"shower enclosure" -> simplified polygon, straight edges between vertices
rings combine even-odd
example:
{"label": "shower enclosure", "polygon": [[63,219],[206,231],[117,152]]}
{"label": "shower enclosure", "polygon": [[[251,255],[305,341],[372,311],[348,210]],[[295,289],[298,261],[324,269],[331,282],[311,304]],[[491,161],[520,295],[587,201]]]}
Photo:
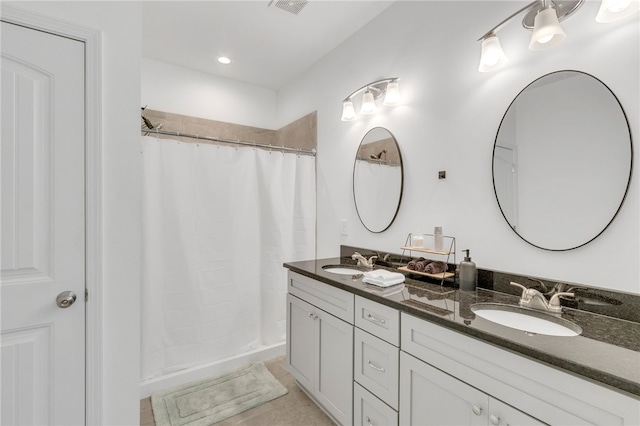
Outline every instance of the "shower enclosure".
{"label": "shower enclosure", "polygon": [[186,380],[188,372],[215,365],[230,359],[243,359],[243,354],[254,354],[268,347],[281,347],[286,337],[286,275],[282,262],[315,257],[315,156],[254,147],[190,143],[144,135],[142,139],[143,185],[142,359],[141,370],[143,385],[169,378],[168,386]]}

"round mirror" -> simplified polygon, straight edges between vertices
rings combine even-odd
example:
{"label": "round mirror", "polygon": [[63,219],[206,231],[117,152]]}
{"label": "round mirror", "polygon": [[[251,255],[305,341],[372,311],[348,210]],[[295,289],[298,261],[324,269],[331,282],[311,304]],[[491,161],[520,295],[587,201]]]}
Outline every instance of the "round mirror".
{"label": "round mirror", "polygon": [[626,116],[617,98],[605,84],[589,74],[575,71],[560,71],[543,76],[525,87],[512,102],[502,120],[496,136],[493,155],[493,181],[497,201],[504,217],[512,229],[525,241],[542,249],[560,251],[574,249],[590,242],[603,232],[613,220],[622,205],[630,182],[633,156],[630,129]]}
{"label": "round mirror", "polygon": [[393,222],[396,216],[401,202],[403,186],[403,175],[402,160],[397,142],[394,136],[385,128],[377,127],[368,131],[363,138],[356,155],[353,173],[353,188],[355,205],[360,220],[368,231],[378,233],[385,231]]}

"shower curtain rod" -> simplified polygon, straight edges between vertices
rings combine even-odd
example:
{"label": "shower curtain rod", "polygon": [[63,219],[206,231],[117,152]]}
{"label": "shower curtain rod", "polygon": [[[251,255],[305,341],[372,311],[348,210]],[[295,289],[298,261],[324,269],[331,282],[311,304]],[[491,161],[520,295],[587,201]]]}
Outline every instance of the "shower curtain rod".
{"label": "shower curtain rod", "polygon": [[228,139],[191,134],[174,131],[167,131],[156,128],[152,129],[148,128],[141,129],[141,133],[146,134],[151,134],[153,133],[170,136],[182,137],[219,142],[255,147],[275,151],[291,152],[299,154],[315,156],[316,154],[316,149],[306,149],[271,145],[245,141]]}

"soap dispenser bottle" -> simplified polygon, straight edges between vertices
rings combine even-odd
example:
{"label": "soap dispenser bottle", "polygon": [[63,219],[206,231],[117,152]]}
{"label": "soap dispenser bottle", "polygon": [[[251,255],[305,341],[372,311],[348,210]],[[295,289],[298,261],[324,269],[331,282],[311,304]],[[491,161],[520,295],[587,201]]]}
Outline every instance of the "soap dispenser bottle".
{"label": "soap dispenser bottle", "polygon": [[467,254],[464,259],[459,265],[459,272],[460,290],[465,291],[475,291],[477,282],[477,271],[475,263],[471,261],[470,254],[470,250],[461,250]]}

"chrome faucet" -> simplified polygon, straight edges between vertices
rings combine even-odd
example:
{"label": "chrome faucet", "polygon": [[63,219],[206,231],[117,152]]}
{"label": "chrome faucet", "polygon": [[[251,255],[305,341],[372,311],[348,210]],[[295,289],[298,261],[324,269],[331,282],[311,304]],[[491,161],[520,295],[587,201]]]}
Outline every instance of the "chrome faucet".
{"label": "chrome faucet", "polygon": [[527,279],[538,283],[539,284],[543,294],[547,295],[549,291],[547,286],[546,286],[544,282],[538,279],[533,278],[529,277],[526,277]]}
{"label": "chrome faucet", "polygon": [[374,264],[378,257],[379,256],[371,256],[368,260],[358,252],[354,252],[354,254],[350,257],[354,260],[357,260],[357,266],[360,266],[369,269],[373,269]]}
{"label": "chrome faucet", "polygon": [[560,296],[566,296],[573,297],[575,293],[565,292],[557,292],[547,301],[543,294],[537,290],[532,288],[528,288],[521,284],[514,282],[510,282],[511,285],[521,288],[523,290],[519,304],[523,307],[545,311],[553,313],[562,313],[562,307],[560,303]]}

